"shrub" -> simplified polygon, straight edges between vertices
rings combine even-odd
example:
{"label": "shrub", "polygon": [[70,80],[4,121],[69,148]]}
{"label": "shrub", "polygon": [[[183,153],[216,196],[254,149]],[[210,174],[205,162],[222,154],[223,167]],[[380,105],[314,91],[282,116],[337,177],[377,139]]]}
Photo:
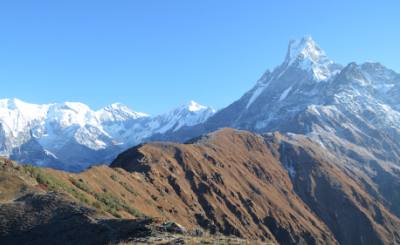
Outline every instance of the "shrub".
{"label": "shrub", "polygon": [[[44,185],[51,191],[65,192],[69,194],[79,201],[98,209],[105,211],[113,215],[114,217],[121,218],[121,216],[118,212],[122,210],[127,212],[136,217],[146,217],[141,212],[134,208],[129,206],[122,200],[110,194],[104,187],[103,192],[97,193],[92,190],[82,179],[77,180],[73,178],[68,179],[74,187],[72,187],[63,181],[57,178],[39,167],[37,167],[30,165],[24,165],[24,171],[31,176],[36,179],[37,183]],[[135,194],[134,190],[125,183],[120,185],[124,186],[129,192]],[[93,195],[96,200],[95,202],[91,203],[89,199],[87,194]]]}
{"label": "shrub", "polygon": [[34,178],[35,178],[38,183],[43,185],[47,187],[50,191],[65,191],[67,188],[66,184],[45,171],[39,167],[37,167],[30,165],[26,165],[25,167],[25,171],[29,174]]}
{"label": "shrub", "polygon": [[37,167],[30,165],[25,165],[24,168],[25,172],[32,176],[34,178],[35,178],[38,183],[43,185],[47,187],[49,191],[64,192],[65,192],[69,194],[79,201],[89,205],[91,203],[90,202],[87,196],[80,192],[76,189],[71,187],[64,182],[58,179],[54,176],[39,167]]}
{"label": "shrub", "polygon": [[120,181],[119,184],[124,187],[125,190],[132,194],[136,196],[138,196],[138,193],[130,186],[125,182]]}
{"label": "shrub", "polygon": [[88,193],[92,193],[92,191],[88,185],[81,179],[77,180],[73,178],[70,178],[71,183],[75,186],[83,191],[87,192]]}
{"label": "shrub", "polygon": [[110,176],[112,180],[117,181],[118,181],[118,177],[114,174],[110,174],[112,175]]}
{"label": "shrub", "polygon": [[136,209],[131,207],[128,205],[122,200],[110,194],[106,193],[94,193],[96,199],[101,203],[103,208],[114,216],[120,218],[120,216],[117,211],[124,210],[132,215],[136,217],[146,217],[141,212]]}

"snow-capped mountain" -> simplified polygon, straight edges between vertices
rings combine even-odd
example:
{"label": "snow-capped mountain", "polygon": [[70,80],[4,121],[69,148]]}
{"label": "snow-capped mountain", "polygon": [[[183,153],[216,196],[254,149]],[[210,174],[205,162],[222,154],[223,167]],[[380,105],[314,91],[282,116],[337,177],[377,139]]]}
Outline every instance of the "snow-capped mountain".
{"label": "snow-capped mountain", "polygon": [[214,109],[200,105],[193,101],[168,113],[152,117],[147,114],[133,111],[123,104],[117,103],[107,106],[97,111],[93,111],[86,104],[71,102],[52,104],[38,105],[27,103],[17,99],[1,99],[0,104],[0,155],[24,162],[70,170],[80,170],[94,163],[101,163],[111,161],[116,154],[125,149],[142,142],[147,138],[155,134],[175,131],[184,126],[191,126],[203,122],[214,113]]}
{"label": "snow-capped mountain", "polygon": [[121,104],[113,104],[97,111],[93,111],[84,104],[67,102],[59,104],[37,105],[29,104],[16,99],[0,100],[0,154],[24,162],[28,162],[66,169],[81,169],[95,163],[109,162],[119,152],[130,147],[149,140],[169,140],[182,142],[223,127],[231,127],[261,133],[275,131],[305,135],[330,150],[342,154],[350,152],[353,157],[367,154],[377,161],[391,161],[399,165],[398,160],[400,156],[400,75],[378,63],[350,64],[343,66],[330,59],[310,36],[290,43],[284,61],[272,71],[266,71],[253,87],[239,99],[218,112],[193,102],[158,116],[151,116],[133,111]]}
{"label": "snow-capped mountain", "polygon": [[[355,200],[354,206],[366,207],[354,190],[346,188],[341,181],[357,183],[373,197],[374,203],[383,200],[393,212],[399,215],[400,157],[400,75],[378,63],[350,64],[343,67],[330,60],[311,38],[305,38],[299,41],[290,43],[288,53],[283,63],[271,72],[267,71],[254,86],[238,100],[218,112],[203,123],[192,127],[183,127],[172,134],[164,134],[160,139],[185,141],[223,127],[230,127],[247,130],[263,134],[267,143],[274,147],[279,146],[279,150],[272,153],[277,156],[289,175],[295,189],[307,204],[317,213],[323,210],[334,210],[338,205],[330,205],[336,200],[338,191],[343,191],[349,194],[348,200]],[[322,178],[328,170],[314,170],[328,162],[328,169],[338,169],[345,174],[334,182],[330,195],[324,187],[314,195],[314,190],[325,186],[327,182]],[[340,238],[346,231],[335,230],[338,212],[335,211],[321,219],[334,220],[333,231]],[[317,196],[327,198],[326,207],[319,206]],[[339,204],[341,210],[350,207],[342,202]],[[350,216],[355,212],[345,212],[344,217]],[[281,141],[282,137],[293,143]],[[320,157],[321,161],[314,161],[316,156]],[[336,170],[332,176],[338,176]],[[248,147],[252,147],[251,141]]]}
{"label": "snow-capped mountain", "polygon": [[151,121],[148,125],[154,132],[159,133],[165,133],[169,131],[175,132],[176,131],[184,126],[193,126],[203,122],[216,112],[214,109],[201,105],[191,100],[188,104],[175,109],[165,114],[158,116]]}
{"label": "snow-capped mountain", "polygon": [[350,64],[343,66],[332,61],[320,47],[309,37],[290,42],[285,60],[271,72],[266,71],[253,88],[232,104],[218,112],[204,123],[193,127],[183,128],[174,134],[164,135],[161,139],[170,139],[184,141],[202,134],[224,127],[231,127],[261,133],[272,131],[278,131],[305,135],[333,151],[352,152],[353,157],[367,154],[376,160],[391,161],[400,166],[400,151],[400,75],[378,63]]}

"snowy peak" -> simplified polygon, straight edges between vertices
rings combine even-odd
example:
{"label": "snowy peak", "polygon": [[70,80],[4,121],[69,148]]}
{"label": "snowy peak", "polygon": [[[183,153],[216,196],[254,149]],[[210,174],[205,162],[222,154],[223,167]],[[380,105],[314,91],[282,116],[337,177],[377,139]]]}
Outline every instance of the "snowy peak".
{"label": "snowy peak", "polygon": [[291,64],[295,62],[295,61],[299,59],[308,60],[318,63],[319,61],[323,59],[327,59],[327,57],[325,53],[315,42],[311,37],[303,37],[303,38],[296,40],[291,40],[289,43],[287,57],[287,61]]}
{"label": "snowy peak", "polygon": [[7,109],[14,110],[18,108],[18,103],[19,105],[22,101],[19,100],[14,98],[12,99],[8,99],[8,98],[6,99],[1,99],[0,102],[0,107],[4,109]]}
{"label": "snowy peak", "polygon": [[124,104],[117,102],[118,103],[113,103],[103,108],[103,110],[112,111],[123,111],[128,113],[132,113],[133,112],[129,107]]}
{"label": "snowy peak", "polygon": [[46,121],[55,122],[61,126],[61,128],[65,128],[69,127],[73,125],[78,125],[82,127],[88,124],[96,124],[95,119],[94,112],[86,105],[82,103],[74,102],[65,102],[63,103],[59,103],[51,105],[48,110],[46,118]]}
{"label": "snowy peak", "polygon": [[286,68],[294,67],[310,72],[316,81],[324,81],[329,79],[340,71],[340,65],[335,64],[333,61],[328,58],[324,50],[321,49],[311,37],[304,37],[297,40],[293,40],[289,42],[286,58],[283,64]]}
{"label": "snowy peak", "polygon": [[207,107],[197,103],[198,102],[196,102],[192,100],[188,103],[187,109],[188,107],[188,110],[192,112],[196,112],[202,110],[207,109]]}
{"label": "snowy peak", "polygon": [[0,107],[1,109],[12,110],[19,110],[28,112],[29,110],[34,111],[37,109],[48,107],[50,105],[39,105],[27,103],[21,100],[14,98],[10,99],[6,98],[7,99],[0,99]]}
{"label": "snowy peak", "polygon": [[[27,103],[17,99],[0,99],[0,155],[19,160],[23,162],[51,166],[58,164],[58,168],[80,170],[91,164],[109,161],[125,147],[135,145],[142,142],[153,135],[178,129],[184,126],[192,126],[203,122],[216,112],[211,108],[204,106],[192,101],[168,113],[153,117],[143,113],[133,111],[126,105],[119,103],[114,103],[96,111],[83,103],[75,102],[68,102],[38,105]],[[44,155],[51,156],[51,159],[43,159]],[[32,143],[37,148],[32,148]],[[24,149],[29,149],[26,153]]]}
{"label": "snowy peak", "polygon": [[215,112],[215,110],[213,108],[206,106],[200,104],[192,100],[188,102],[188,103],[174,109],[167,113],[167,114],[171,114],[171,113],[175,114],[180,113],[186,113],[197,114],[205,112],[203,111],[208,111]]}
{"label": "snowy peak", "polygon": [[210,117],[215,113],[214,109],[210,107],[204,106],[192,100],[185,105],[179,107],[172,110],[167,113],[161,115],[154,118],[149,124],[153,131],[160,133],[164,133],[170,131],[175,131],[185,126],[193,126],[206,121]]}
{"label": "snowy peak", "polygon": [[84,113],[92,110],[86,105],[82,103],[78,102],[65,102],[61,104],[60,103],[61,108],[67,110],[71,110],[77,113]]}
{"label": "snowy peak", "polygon": [[400,82],[400,75],[392,70],[387,68],[381,64],[379,63],[365,62],[367,63],[363,63],[360,67],[364,75],[367,79],[371,81],[375,81],[376,83],[385,84],[399,84]]}
{"label": "snowy peak", "polygon": [[[298,96],[307,97],[313,97],[317,91],[317,87],[324,84],[319,84],[319,82],[326,81],[332,81],[334,76],[340,73],[342,66],[335,63],[327,57],[325,53],[316,43],[311,37],[304,37],[297,40],[293,40],[289,42],[286,58],[282,64],[277,67],[271,72],[267,70],[252,89],[248,93],[246,106],[247,110],[257,100],[268,97],[268,100],[274,100],[278,102],[284,101],[290,94],[297,93]],[[310,88],[315,85],[314,90]]]}
{"label": "snowy peak", "polygon": [[114,103],[110,105],[103,108],[96,112],[96,113],[101,121],[122,121],[126,120],[130,118],[134,119],[138,119],[144,117],[148,117],[149,115],[145,113],[137,112],[132,110],[127,106],[121,103]]}
{"label": "snowy peak", "polygon": [[31,124],[31,122],[35,120],[39,120],[45,117],[48,109],[50,105],[40,105],[30,104],[22,101],[18,99],[0,99],[0,124],[7,133],[11,135],[17,135],[21,133],[26,131],[26,127]]}

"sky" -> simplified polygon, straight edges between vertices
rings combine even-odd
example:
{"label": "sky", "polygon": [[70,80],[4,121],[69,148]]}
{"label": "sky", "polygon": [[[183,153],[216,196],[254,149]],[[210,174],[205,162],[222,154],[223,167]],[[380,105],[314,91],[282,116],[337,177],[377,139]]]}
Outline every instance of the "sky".
{"label": "sky", "polygon": [[330,58],[344,65],[350,62],[378,61],[390,68],[400,72],[400,1],[347,1],[340,0],[330,1],[293,0],[279,1],[212,0],[192,1],[119,0],[115,1],[93,0],[37,0],[33,1],[1,0],[0,5],[0,98],[16,98],[33,103],[48,103],[68,101],[77,101],[88,104],[94,110],[115,102],[121,102],[135,110],[156,115],[193,100],[218,109],[228,105],[249,90],[267,69],[272,69],[283,61],[289,40],[310,35],[326,52]]}

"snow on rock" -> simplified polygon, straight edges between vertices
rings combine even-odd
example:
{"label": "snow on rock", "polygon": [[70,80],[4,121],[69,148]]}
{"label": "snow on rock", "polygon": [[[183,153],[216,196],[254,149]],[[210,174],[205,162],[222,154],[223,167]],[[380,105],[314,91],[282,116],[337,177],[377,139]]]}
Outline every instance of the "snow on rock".
{"label": "snow on rock", "polygon": [[88,153],[74,151],[102,151],[117,148],[117,153],[126,148],[142,142],[146,138],[150,137],[154,134],[178,129],[184,126],[191,126],[203,122],[215,113],[214,109],[199,104],[193,101],[168,113],[153,117],[141,112],[136,112],[121,103],[115,103],[96,111],[92,110],[85,104],[76,102],[69,102],[39,105],[27,103],[17,99],[1,99],[0,104],[0,154],[7,157],[12,156],[18,160],[15,149],[18,149],[31,140],[41,144],[43,156],[49,156],[53,159],[68,161],[68,164],[81,164]]}
{"label": "snow on rock", "polygon": [[286,57],[285,64],[287,67],[294,66],[307,71],[311,71],[313,76],[316,81],[325,81],[327,80],[340,71],[339,67],[331,60],[327,57],[325,53],[315,42],[311,37],[305,37],[298,40],[294,40],[289,43],[288,52]]}
{"label": "snow on rock", "polygon": [[41,120],[46,116],[49,105],[37,105],[26,103],[20,100],[16,99],[2,99],[0,102],[0,123],[5,131],[7,133],[15,137],[19,134],[25,132],[26,128],[32,123],[36,120]]}
{"label": "snow on rock", "polygon": [[[342,68],[343,67],[329,59],[326,54],[315,42],[311,37],[305,37],[297,40],[290,41],[285,59],[282,64],[273,70],[272,72],[266,71],[256,84],[248,93],[250,94],[247,98],[246,109],[248,109],[261,97],[265,96],[268,92],[267,90],[273,91],[281,96],[274,96],[279,102],[284,100],[292,90],[296,89],[303,83],[311,84],[316,83],[332,81]],[[304,90],[303,94],[310,93],[316,94],[318,90]],[[305,75],[299,72],[299,70],[304,71]],[[291,81],[287,81],[288,77]]]}
{"label": "snow on rock", "polygon": [[292,86],[290,86],[290,87],[283,91],[283,92],[280,96],[279,101],[283,101],[288,95],[290,92],[292,88]]}
{"label": "snow on rock", "polygon": [[120,103],[114,103],[101,109],[97,111],[96,112],[97,117],[102,121],[123,121],[132,118],[132,119],[136,119],[144,117],[148,117],[149,115],[145,113],[137,112],[133,111],[125,105]]}
{"label": "snow on rock", "polygon": [[149,123],[150,127],[154,132],[159,133],[164,133],[168,131],[175,131],[179,129],[184,126],[192,126],[200,123],[206,120],[215,113],[215,109],[201,105],[194,101],[190,101],[188,104],[181,106],[166,113],[156,117]]}
{"label": "snow on rock", "polygon": [[188,110],[192,112],[194,112],[202,110],[207,109],[207,107],[199,104],[196,102],[192,100],[192,101],[189,102],[188,106]]}
{"label": "snow on rock", "polygon": [[252,89],[251,94],[251,96],[247,103],[246,108],[249,108],[254,102],[261,94],[265,89],[267,89],[270,83],[270,79],[271,73],[268,69],[263,75],[257,82],[256,86]]}

